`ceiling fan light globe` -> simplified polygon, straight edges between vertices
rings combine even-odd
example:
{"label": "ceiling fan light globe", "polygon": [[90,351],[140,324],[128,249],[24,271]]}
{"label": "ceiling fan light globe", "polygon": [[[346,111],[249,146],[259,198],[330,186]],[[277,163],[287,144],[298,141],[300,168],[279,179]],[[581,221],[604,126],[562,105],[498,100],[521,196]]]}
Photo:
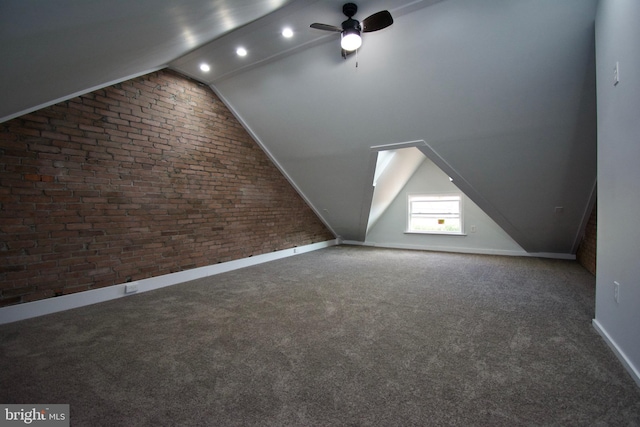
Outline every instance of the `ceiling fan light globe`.
{"label": "ceiling fan light globe", "polygon": [[341,47],[346,51],[353,51],[359,48],[362,44],[362,40],[360,34],[357,32],[346,32],[342,34],[341,43]]}

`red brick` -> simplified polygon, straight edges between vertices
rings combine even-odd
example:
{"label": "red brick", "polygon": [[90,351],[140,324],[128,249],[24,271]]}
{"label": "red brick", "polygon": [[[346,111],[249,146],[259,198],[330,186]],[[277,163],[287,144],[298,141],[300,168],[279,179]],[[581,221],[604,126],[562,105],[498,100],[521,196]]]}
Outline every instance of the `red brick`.
{"label": "red brick", "polygon": [[[8,221],[3,220],[0,236],[6,250],[0,273],[4,274],[0,287],[0,305],[14,304],[141,279],[333,238],[227,109],[211,91],[171,71],[161,71],[84,95],[5,123],[0,129],[0,146],[5,150],[0,164],[3,211]],[[21,289],[18,295],[1,294],[4,289]],[[23,141],[19,149],[14,141]]]}

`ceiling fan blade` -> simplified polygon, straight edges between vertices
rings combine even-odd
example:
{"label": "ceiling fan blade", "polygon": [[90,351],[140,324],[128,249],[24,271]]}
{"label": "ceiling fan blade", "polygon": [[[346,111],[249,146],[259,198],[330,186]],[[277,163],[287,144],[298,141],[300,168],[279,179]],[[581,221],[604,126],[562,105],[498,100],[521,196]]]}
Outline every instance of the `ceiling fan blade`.
{"label": "ceiling fan blade", "polygon": [[371,32],[380,30],[385,28],[393,24],[393,19],[391,15],[387,10],[383,10],[372,15],[366,18],[362,22],[363,32]]}
{"label": "ceiling fan blade", "polygon": [[309,26],[312,28],[325,31],[342,32],[342,28],[341,28],[331,25],[319,23],[314,23]]}

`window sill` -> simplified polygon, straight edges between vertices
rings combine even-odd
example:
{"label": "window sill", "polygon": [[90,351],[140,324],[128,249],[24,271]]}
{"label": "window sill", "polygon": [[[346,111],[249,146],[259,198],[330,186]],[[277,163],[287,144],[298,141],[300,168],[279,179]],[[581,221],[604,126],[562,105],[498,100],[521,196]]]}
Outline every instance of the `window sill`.
{"label": "window sill", "polygon": [[408,234],[429,235],[433,235],[454,236],[467,236],[467,234],[465,233],[456,233],[438,232],[418,231],[405,231],[404,234]]}

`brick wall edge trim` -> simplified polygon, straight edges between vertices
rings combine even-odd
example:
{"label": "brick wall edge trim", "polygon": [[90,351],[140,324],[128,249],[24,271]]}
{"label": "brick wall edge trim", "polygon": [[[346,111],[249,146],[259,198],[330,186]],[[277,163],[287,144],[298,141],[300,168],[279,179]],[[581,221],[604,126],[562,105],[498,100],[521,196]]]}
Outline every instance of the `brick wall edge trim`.
{"label": "brick wall edge trim", "polygon": [[213,85],[209,85],[209,87],[213,92],[222,102],[255,142],[261,149],[278,170],[285,178],[298,194],[330,232],[339,239],[342,239],[332,227],[328,220],[324,217],[322,212],[313,204],[311,203],[311,199],[306,195],[282,166],[268,148],[264,144],[257,134],[253,130],[245,121],[228,99]]}
{"label": "brick wall edge trim", "polygon": [[42,103],[8,115],[0,118],[0,123],[4,123],[13,119],[18,118],[45,108],[95,91],[101,89],[120,83],[153,73],[167,68],[166,64],[152,69],[142,71],[114,80],[85,89],[76,91],[76,92],[51,100]]}
{"label": "brick wall edge trim", "polygon": [[[179,272],[141,280],[131,283],[126,283],[72,294],[4,307],[0,308],[0,325],[90,305],[161,288],[178,284],[197,279],[231,271],[300,254],[338,245],[339,239],[331,240],[254,256]],[[131,285],[137,285],[137,291],[129,293],[127,287],[131,290]]]}

